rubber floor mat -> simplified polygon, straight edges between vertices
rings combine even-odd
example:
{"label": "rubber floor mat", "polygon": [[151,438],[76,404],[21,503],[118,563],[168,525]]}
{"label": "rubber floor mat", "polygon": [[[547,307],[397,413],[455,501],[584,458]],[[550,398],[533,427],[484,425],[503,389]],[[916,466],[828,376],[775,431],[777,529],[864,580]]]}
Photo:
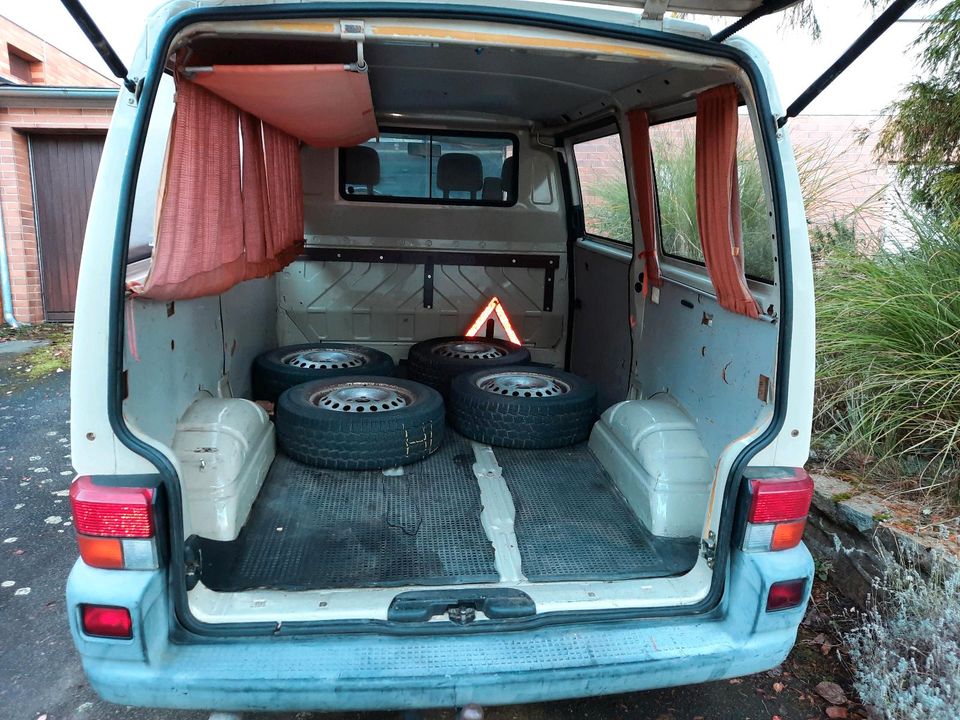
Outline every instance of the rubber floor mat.
{"label": "rubber floor mat", "polygon": [[249,518],[236,541],[228,542],[198,539],[202,582],[213,590],[226,592],[262,588],[293,590],[411,585],[440,585],[498,581],[493,549],[481,526],[479,488],[472,470],[474,456],[469,442],[450,432],[440,449],[426,460],[404,467],[402,476],[386,476],[380,471],[335,471],[309,467],[278,454]]}
{"label": "rubber floor mat", "polygon": [[695,565],[698,552],[697,539],[657,538],[645,529],[585,443],[564,448],[539,450],[494,448],[516,508],[515,527],[524,576],[533,581],[605,580],[668,576],[684,573]]}

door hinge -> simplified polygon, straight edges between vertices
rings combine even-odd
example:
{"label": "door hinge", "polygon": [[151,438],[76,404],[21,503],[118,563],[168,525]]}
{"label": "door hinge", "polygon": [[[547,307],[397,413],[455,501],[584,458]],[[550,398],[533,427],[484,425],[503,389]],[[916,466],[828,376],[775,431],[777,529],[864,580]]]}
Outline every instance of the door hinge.
{"label": "door hinge", "polygon": [[717,544],[716,541],[716,535],[713,531],[709,531],[707,538],[703,538],[701,541],[701,553],[706,560],[708,567],[712,569],[715,565]]}

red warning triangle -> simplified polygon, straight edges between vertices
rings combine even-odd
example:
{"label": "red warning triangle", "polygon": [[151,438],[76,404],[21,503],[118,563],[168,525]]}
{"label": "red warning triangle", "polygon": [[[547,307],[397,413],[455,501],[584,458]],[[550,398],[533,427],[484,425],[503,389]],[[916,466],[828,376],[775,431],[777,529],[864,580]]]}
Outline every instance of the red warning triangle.
{"label": "red warning triangle", "polygon": [[500,325],[508,341],[518,346],[522,344],[519,338],[513,328],[509,318],[498,297],[493,297],[480,313],[465,333],[466,337],[476,337],[491,317]]}

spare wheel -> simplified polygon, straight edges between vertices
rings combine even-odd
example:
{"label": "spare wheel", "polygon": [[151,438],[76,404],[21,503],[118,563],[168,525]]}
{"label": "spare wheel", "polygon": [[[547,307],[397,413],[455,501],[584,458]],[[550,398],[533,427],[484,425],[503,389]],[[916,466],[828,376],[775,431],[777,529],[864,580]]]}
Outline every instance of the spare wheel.
{"label": "spare wheel", "polygon": [[524,348],[497,338],[481,338],[455,336],[432,339],[415,344],[410,349],[408,357],[408,377],[437,389],[447,397],[451,380],[459,374],[470,371],[501,366],[522,364],[530,361],[530,352]]}
{"label": "spare wheel", "polygon": [[277,439],[281,450],[297,461],[317,467],[351,470],[390,468],[411,463],[426,457],[438,448],[444,433],[444,405],[441,395],[431,388],[406,379],[369,376],[358,376],[308,382],[288,389],[279,398],[276,416]]}
{"label": "spare wheel", "polygon": [[527,449],[560,447],[586,441],[596,418],[597,391],[594,384],[576,375],[555,369],[528,365],[486,369],[456,376],[451,384],[450,417],[453,426],[464,436],[489,445]]}
{"label": "spare wheel", "polygon": [[395,368],[393,359],[385,353],[365,346],[344,343],[319,342],[285,346],[262,354],[254,360],[252,378],[254,399],[275,402],[281,393],[291,387],[308,381],[355,375],[393,376]]}

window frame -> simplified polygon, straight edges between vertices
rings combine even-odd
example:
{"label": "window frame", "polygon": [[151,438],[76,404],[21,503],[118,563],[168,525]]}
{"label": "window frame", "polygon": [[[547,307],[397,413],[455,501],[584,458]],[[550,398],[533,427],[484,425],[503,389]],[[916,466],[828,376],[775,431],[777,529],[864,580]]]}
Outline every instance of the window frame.
{"label": "window frame", "polygon": [[[667,252],[663,243],[663,235],[661,223],[660,195],[657,183],[656,156],[652,151],[651,142],[651,162],[653,166],[653,177],[655,196],[657,247],[661,257],[677,263],[682,268],[683,264],[705,270],[707,265],[704,261]],[[758,159],[768,217],[768,227],[773,219],[773,207],[769,187],[768,170],[760,160],[764,156],[762,143],[758,142],[753,112],[748,103],[741,102],[739,106],[747,108],[747,117],[750,122]],[[777,286],[777,250],[774,246],[774,262],[770,270],[771,278],[764,278],[744,272],[744,276],[748,283],[755,283],[765,287]],[[696,111],[660,119],[655,123],[651,124],[651,128],[696,117]],[[702,248],[702,240],[697,227],[697,236]]]}
{"label": "window frame", "polygon": [[[565,137],[569,151],[568,155],[573,169],[571,180],[576,182],[577,197],[579,201],[581,226],[579,229],[583,237],[602,243],[608,243],[619,249],[629,249],[631,255],[636,243],[636,216],[634,192],[632,185],[630,168],[628,163],[627,150],[620,123],[618,118],[614,117],[587,132]],[[619,140],[630,222],[630,241],[622,240],[588,232],[586,225],[586,211],[579,167],[576,155],[575,147],[580,144],[610,137],[616,135]]]}
{"label": "window frame", "polygon": [[519,202],[519,137],[514,133],[499,131],[487,131],[439,129],[389,126],[380,128],[381,134],[422,135],[428,136],[428,141],[431,145],[437,137],[471,137],[497,139],[509,141],[512,147],[514,157],[518,158],[513,164],[513,198],[509,197],[505,200],[493,200],[450,198],[381,196],[347,193],[344,180],[344,158],[343,148],[337,148],[337,189],[340,199],[350,202],[367,203],[436,206],[484,207],[506,208],[515,206]]}

